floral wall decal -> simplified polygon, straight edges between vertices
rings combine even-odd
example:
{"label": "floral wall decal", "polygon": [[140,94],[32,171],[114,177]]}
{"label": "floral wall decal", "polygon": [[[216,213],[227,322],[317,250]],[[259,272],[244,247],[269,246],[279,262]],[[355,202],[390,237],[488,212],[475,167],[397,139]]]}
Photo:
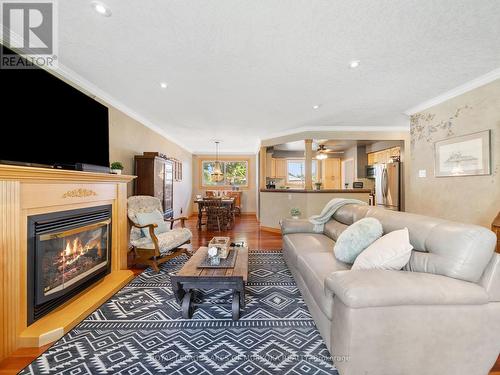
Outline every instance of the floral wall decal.
{"label": "floral wall decal", "polygon": [[414,147],[417,141],[423,140],[429,143],[434,141],[433,136],[437,131],[442,130],[446,131],[446,137],[454,136],[454,122],[461,114],[465,110],[473,108],[467,104],[457,109],[453,115],[448,118],[437,123],[432,123],[435,117],[435,114],[421,112],[410,116],[410,124],[411,146]]}

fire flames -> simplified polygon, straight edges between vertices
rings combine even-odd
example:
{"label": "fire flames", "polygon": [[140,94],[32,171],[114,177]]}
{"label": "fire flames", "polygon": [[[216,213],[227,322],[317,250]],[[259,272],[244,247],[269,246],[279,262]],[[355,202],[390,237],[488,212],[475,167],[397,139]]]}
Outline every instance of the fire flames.
{"label": "fire flames", "polygon": [[70,265],[76,262],[80,257],[84,255],[89,251],[93,249],[97,248],[98,256],[100,257],[102,256],[101,241],[97,239],[90,240],[84,245],[79,237],[77,237],[72,240],[66,240],[66,246],[64,250],[60,254],[62,258],[64,266]]}

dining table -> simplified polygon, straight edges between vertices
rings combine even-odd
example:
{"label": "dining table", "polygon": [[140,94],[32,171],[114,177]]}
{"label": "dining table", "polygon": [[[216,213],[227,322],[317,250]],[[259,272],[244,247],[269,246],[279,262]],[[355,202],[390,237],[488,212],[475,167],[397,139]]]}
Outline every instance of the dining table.
{"label": "dining table", "polygon": [[[201,198],[193,200],[195,204],[196,203],[198,207],[198,219],[197,223],[198,229],[202,230],[202,218],[204,203],[208,200]],[[234,224],[235,215],[234,212],[235,198],[231,197],[221,197],[221,202],[223,206],[228,207],[232,215],[233,221]]]}

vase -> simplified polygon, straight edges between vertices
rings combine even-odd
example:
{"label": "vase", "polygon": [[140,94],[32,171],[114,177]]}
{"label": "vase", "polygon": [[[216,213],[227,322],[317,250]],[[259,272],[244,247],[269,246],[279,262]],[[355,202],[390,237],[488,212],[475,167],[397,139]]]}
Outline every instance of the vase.
{"label": "vase", "polygon": [[297,220],[298,218],[299,220],[300,216],[292,216],[292,218]]}
{"label": "vase", "polygon": [[120,175],[122,174],[122,170],[120,169],[111,169],[111,173],[115,174]]}
{"label": "vase", "polygon": [[217,255],[210,257],[209,258],[210,265],[215,266],[221,265],[220,264],[221,259],[218,254]]}

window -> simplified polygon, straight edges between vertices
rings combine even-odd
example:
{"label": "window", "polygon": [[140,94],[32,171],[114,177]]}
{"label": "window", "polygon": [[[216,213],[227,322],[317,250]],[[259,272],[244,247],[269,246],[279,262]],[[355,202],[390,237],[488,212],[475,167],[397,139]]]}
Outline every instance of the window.
{"label": "window", "polygon": [[[305,181],[305,160],[297,159],[299,160],[287,160],[287,182],[291,184],[303,184]],[[318,179],[318,165],[317,160],[312,160],[312,179],[315,183]]]}
{"label": "window", "polygon": [[305,164],[304,160],[288,160],[287,163],[287,182],[292,183],[303,183],[305,179]]}
{"label": "window", "polygon": [[239,186],[244,187],[248,186],[248,160],[230,161],[219,161],[223,176],[222,181],[217,182],[212,180],[211,175],[213,173],[215,166],[215,161],[209,160],[205,160],[201,162],[202,178],[202,186],[209,187]]}
{"label": "window", "polygon": [[230,161],[225,163],[225,171],[226,185],[248,186],[248,161]]}

